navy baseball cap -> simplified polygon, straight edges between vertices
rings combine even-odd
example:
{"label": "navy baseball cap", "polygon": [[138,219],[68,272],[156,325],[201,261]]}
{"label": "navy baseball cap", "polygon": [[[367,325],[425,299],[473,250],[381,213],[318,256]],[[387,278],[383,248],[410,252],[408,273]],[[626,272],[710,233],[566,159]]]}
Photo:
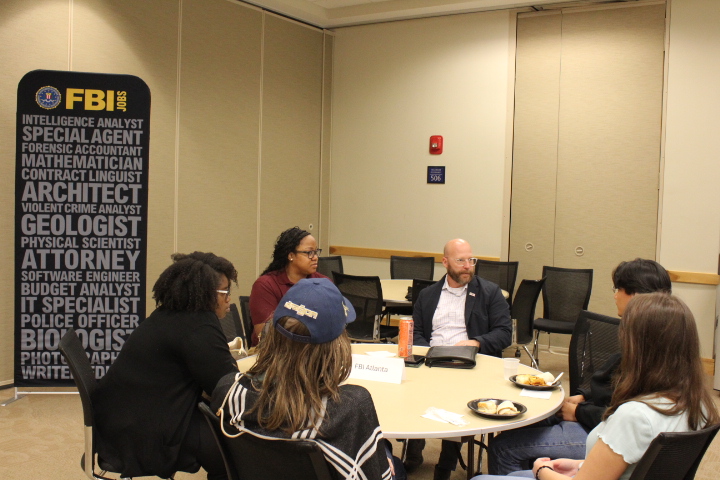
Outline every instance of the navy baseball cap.
{"label": "navy baseball cap", "polygon": [[[330,280],[325,278],[309,278],[300,280],[283,296],[273,315],[273,325],[278,332],[294,341],[313,344],[320,344],[329,342],[340,336],[345,328],[346,324],[355,320],[356,315],[353,307]],[[295,334],[286,330],[277,320],[286,316],[294,318],[303,324],[309,331],[309,336]]]}

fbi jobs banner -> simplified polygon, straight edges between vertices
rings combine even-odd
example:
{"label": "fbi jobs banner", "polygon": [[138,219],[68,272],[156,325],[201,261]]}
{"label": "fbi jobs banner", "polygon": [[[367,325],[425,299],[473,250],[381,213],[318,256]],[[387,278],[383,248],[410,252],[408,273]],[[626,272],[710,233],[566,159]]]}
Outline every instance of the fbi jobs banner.
{"label": "fbi jobs banner", "polygon": [[89,354],[97,378],[101,377],[117,356],[125,340],[145,315],[148,176],[150,93],[146,84],[135,76],[37,70],[26,74],[19,83],[17,105],[15,270],[15,386],[48,386],[73,385],[70,373],[58,349],[60,338],[71,327],[75,329]]}

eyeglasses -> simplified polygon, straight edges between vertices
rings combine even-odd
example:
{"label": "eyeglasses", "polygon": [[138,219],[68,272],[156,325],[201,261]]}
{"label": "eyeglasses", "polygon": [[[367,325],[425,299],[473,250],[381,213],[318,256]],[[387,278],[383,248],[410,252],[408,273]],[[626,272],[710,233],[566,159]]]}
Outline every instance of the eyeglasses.
{"label": "eyeglasses", "polygon": [[216,290],[217,293],[220,293],[225,295],[225,298],[226,300],[229,299],[231,291],[230,289],[226,290]]}
{"label": "eyeglasses", "polygon": [[299,251],[295,251],[295,253],[301,253],[306,255],[311,260],[319,256],[319,255],[322,251],[322,249],[315,249],[317,250]]}
{"label": "eyeglasses", "polygon": [[464,259],[460,258],[458,259],[454,259],[454,261],[457,265],[462,266],[463,266],[467,263],[468,263],[472,266],[476,266],[478,259],[474,257],[469,257],[471,258]]}
{"label": "eyeglasses", "polygon": [[612,290],[614,294],[619,293],[617,292],[621,289],[617,287],[613,287]]}

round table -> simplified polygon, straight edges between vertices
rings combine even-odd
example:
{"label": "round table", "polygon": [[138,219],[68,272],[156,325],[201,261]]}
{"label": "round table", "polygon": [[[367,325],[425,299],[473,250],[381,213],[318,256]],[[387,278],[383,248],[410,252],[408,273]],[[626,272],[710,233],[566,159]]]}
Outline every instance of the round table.
{"label": "round table", "polygon": [[[409,439],[414,438],[459,438],[468,442],[468,465],[473,465],[468,471],[468,479],[474,470],[474,451],[472,439],[477,435],[493,433],[529,425],[552,415],[561,408],[564,398],[564,391],[561,387],[551,391],[550,400],[520,396],[522,390],[503,378],[503,362],[500,358],[483,355],[478,355],[476,368],[470,369],[459,369],[422,366],[418,368],[405,367],[405,380],[400,384],[395,384],[373,381],[350,379],[346,382],[361,385],[369,390],[373,398],[383,435],[387,438]],[[521,403],[527,407],[527,412],[515,418],[498,420],[481,417],[470,410],[467,403],[471,400],[481,398],[499,398]],[[458,426],[421,417],[430,406],[464,415],[467,425]],[[397,352],[397,346],[389,344],[352,344],[352,354],[364,354],[369,351],[384,351]],[[237,361],[240,371],[246,371],[254,362],[254,356]],[[428,347],[413,346],[413,354],[424,355]],[[521,364],[518,373],[533,373],[538,371]]]}

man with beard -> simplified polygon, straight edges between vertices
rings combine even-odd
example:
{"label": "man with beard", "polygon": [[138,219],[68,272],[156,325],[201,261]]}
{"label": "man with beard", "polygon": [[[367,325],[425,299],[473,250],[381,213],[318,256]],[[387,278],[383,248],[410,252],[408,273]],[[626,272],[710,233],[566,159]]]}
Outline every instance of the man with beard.
{"label": "man with beard", "polygon": [[[511,345],[512,327],[508,303],[504,297],[499,286],[474,275],[476,260],[473,256],[471,247],[467,241],[460,239],[453,239],[444,246],[443,262],[448,274],[433,285],[422,290],[414,306],[414,345],[435,346],[454,346],[470,345],[477,346],[481,354],[501,356],[503,349]],[[434,480],[447,480],[456,466],[459,453],[459,443],[443,440],[440,458],[435,468]],[[423,463],[422,451],[426,440],[409,440],[405,465],[408,473]]]}

